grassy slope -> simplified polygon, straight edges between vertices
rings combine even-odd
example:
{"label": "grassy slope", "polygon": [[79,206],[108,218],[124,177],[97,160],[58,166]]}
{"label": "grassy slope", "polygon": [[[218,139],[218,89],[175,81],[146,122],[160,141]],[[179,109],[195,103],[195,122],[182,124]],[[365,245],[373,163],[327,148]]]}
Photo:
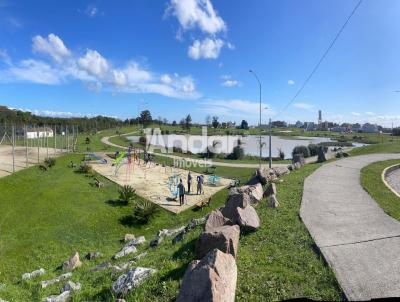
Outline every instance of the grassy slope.
{"label": "grassy slope", "polygon": [[400,143],[398,142],[389,142],[387,143],[370,145],[358,148],[356,148],[350,151],[350,155],[354,156],[367,154],[376,153],[399,153],[400,151]]}
{"label": "grassy slope", "polygon": [[[0,180],[0,224],[1,228],[0,247],[0,283],[6,283],[6,290],[0,290],[0,297],[9,300],[40,300],[47,295],[57,293],[61,285],[55,285],[45,290],[38,290],[37,281],[55,276],[62,272],[55,270],[75,248],[83,255],[89,251],[100,250],[105,257],[94,262],[84,261],[84,266],[74,272],[73,280],[82,282],[82,291],[75,296],[77,301],[94,300],[109,301],[113,299],[110,288],[113,279],[108,271],[92,274],[87,271],[96,263],[109,259],[121,246],[119,239],[127,232],[145,236],[150,241],[159,229],[179,226],[187,223],[191,218],[203,216],[206,212],[189,210],[179,215],[173,215],[163,210],[147,225],[138,225],[130,218],[131,206],[118,206],[115,201],[118,196],[118,186],[103,179],[106,187],[100,190],[88,185],[92,180],[65,167],[70,160],[79,161],[80,156],[72,155],[58,159],[56,166],[45,174],[34,167]],[[277,210],[266,208],[264,203],[257,208],[264,226],[257,232],[241,238],[238,258],[239,278],[237,295],[239,300],[266,300],[305,296],[322,299],[336,299],[340,297],[336,282],[331,271],[325,266],[321,258],[315,254],[312,248],[313,242],[298,216],[303,180],[317,166],[307,166],[302,170],[286,177],[284,185],[277,186],[282,207]],[[175,298],[179,288],[179,283],[188,263],[194,258],[193,249],[200,228],[187,235],[184,241],[173,246],[169,240],[164,241],[158,249],[149,249],[147,244],[139,250],[148,249],[148,256],[139,261],[138,265],[156,268],[158,273],[129,296],[133,301],[169,301]],[[26,283],[19,283],[21,274],[42,267],[48,270],[45,276]],[[220,174],[240,177],[245,181],[253,170],[223,168]],[[227,190],[223,190],[214,196],[212,208],[222,205],[227,195]]]}
{"label": "grassy slope", "polygon": [[400,198],[398,197],[386,187],[382,181],[381,176],[384,169],[389,166],[399,163],[399,160],[390,160],[388,161],[383,161],[374,163],[363,168],[361,172],[361,183],[363,187],[378,203],[385,212],[389,215],[398,220],[400,220]]}

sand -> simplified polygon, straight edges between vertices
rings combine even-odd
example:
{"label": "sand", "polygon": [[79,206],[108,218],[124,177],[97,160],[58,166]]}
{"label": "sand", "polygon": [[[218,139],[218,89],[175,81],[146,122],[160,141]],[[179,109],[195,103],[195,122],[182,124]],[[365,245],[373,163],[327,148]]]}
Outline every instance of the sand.
{"label": "sand", "polygon": [[188,171],[179,168],[165,167],[153,163],[145,167],[142,160],[140,164],[136,163],[131,164],[131,168],[128,172],[128,164],[123,164],[116,175],[115,173],[116,167],[112,165],[114,161],[103,154],[95,153],[108,161],[104,164],[97,162],[91,164],[94,170],[112,181],[120,185],[131,185],[136,191],[138,195],[151,201],[172,212],[177,213],[181,212],[203,201],[207,201],[212,195],[226,187],[231,183],[231,179],[221,178],[219,184],[215,185],[208,183],[209,178],[205,174],[204,194],[196,195],[196,188],[197,184],[196,179],[199,174],[192,172],[192,193],[187,195],[185,205],[179,206],[179,200],[171,200],[172,195],[168,185],[169,177],[178,174],[182,180],[187,190],[187,181]]}
{"label": "sand", "polygon": [[[28,147],[28,163],[26,160],[26,151],[25,147],[15,147],[15,164],[14,166],[15,172],[22,170],[28,167],[33,166],[38,164],[38,147]],[[0,177],[4,177],[12,174],[13,170],[13,162],[12,147],[7,145],[0,145]],[[55,153],[54,148],[39,148],[39,162],[43,162],[43,161],[47,156],[51,157],[55,157],[61,155],[60,150],[57,150],[57,153]]]}

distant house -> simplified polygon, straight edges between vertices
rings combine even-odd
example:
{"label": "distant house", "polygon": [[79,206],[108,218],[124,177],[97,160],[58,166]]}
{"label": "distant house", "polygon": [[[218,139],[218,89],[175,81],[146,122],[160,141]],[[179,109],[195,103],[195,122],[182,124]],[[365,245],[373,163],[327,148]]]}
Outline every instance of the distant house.
{"label": "distant house", "polygon": [[298,128],[302,128],[303,127],[303,123],[301,121],[297,121],[295,124],[295,127]]}
{"label": "distant house", "polygon": [[[26,132],[26,136],[28,139],[32,139],[46,137],[53,137],[54,134],[52,129],[47,127],[39,127],[37,128],[27,128]],[[19,133],[21,134],[19,135],[25,136],[25,129],[20,129]]]}
{"label": "distant house", "polygon": [[379,133],[378,125],[374,124],[366,123],[361,127],[361,132],[368,133]]}
{"label": "distant house", "polygon": [[305,122],[304,125],[304,129],[307,131],[313,131],[317,130],[317,125],[313,122]]}
{"label": "distant house", "polygon": [[340,133],[347,132],[348,130],[348,128],[346,127],[341,126],[337,126],[332,128],[331,127],[331,131]]}

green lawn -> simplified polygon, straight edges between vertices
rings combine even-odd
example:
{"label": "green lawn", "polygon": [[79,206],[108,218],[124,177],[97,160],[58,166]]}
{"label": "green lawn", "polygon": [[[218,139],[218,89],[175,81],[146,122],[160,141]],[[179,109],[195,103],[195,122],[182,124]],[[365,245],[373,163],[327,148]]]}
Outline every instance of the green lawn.
{"label": "green lawn", "polygon": [[383,182],[381,176],[382,173],[385,168],[395,164],[399,164],[399,160],[388,160],[374,163],[369,165],[365,167],[361,170],[361,183],[363,187],[378,203],[385,212],[389,215],[398,220],[400,220],[400,198],[395,195]]}
{"label": "green lawn", "polygon": [[[122,206],[117,203],[118,186],[104,179],[105,187],[98,189],[90,185],[93,180],[66,167],[70,160],[77,162],[82,158],[78,155],[69,155],[56,160],[58,164],[47,172],[42,172],[36,166],[0,180],[0,283],[7,285],[0,292],[0,297],[10,301],[40,301],[47,295],[58,293],[62,284],[52,286],[44,290],[38,289],[37,282],[61,274],[57,268],[76,248],[83,257],[87,252],[97,250],[103,253],[103,258],[90,262],[85,260],[83,266],[74,272],[73,279],[82,283],[82,290],[74,296],[74,301],[114,301],[110,288],[113,278],[109,271],[89,273],[89,268],[108,259],[123,246],[118,240],[127,232],[145,236],[148,241],[153,239],[159,229],[176,227],[186,224],[190,219],[202,216],[212,209],[222,205],[227,197],[227,190],[222,190],[214,196],[211,209],[200,211],[193,209],[175,216],[162,209],[148,225],[138,225],[131,217],[131,206]],[[238,260],[239,276],[237,294],[238,301],[253,301],[302,297],[331,300],[342,298],[333,274],[313,248],[313,242],[298,215],[304,178],[319,166],[307,165],[301,170],[286,177],[283,184],[278,184],[278,196],[282,207],[276,210],[265,207],[265,200],[257,208],[263,226],[258,232],[241,237]],[[148,249],[148,242],[138,251],[147,250],[149,254],[138,262],[138,266],[145,266],[157,269],[159,273],[128,296],[129,301],[171,301],[176,297],[181,278],[188,264],[194,257],[194,244],[201,230],[198,228],[187,235],[181,243],[172,245],[170,240],[166,240],[156,249]],[[224,176],[239,177],[244,181],[251,175],[252,169],[221,168],[218,173]],[[46,275],[29,282],[20,283],[21,274],[41,267],[47,270]]]}
{"label": "green lawn", "polygon": [[399,153],[400,151],[400,142],[390,142],[388,143],[378,144],[374,144],[358,148],[356,148],[350,151],[350,155],[354,156],[367,154],[376,153]]}

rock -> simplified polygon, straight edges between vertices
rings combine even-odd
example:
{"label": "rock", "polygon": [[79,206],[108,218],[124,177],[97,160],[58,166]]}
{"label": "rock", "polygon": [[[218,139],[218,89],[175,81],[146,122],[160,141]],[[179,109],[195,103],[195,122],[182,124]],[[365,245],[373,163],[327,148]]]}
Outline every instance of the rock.
{"label": "rock", "polygon": [[102,256],[102,254],[100,252],[96,251],[94,252],[90,252],[84,257],[88,260],[93,260]]}
{"label": "rock", "polygon": [[276,184],[274,183],[270,183],[267,188],[268,189],[264,192],[264,196],[267,196],[268,197],[272,195],[276,195],[277,193]]}
{"label": "rock", "polygon": [[78,267],[80,267],[82,263],[81,262],[79,258],[79,254],[78,252],[74,252],[72,256],[68,260],[63,263],[62,268],[65,270],[73,270]]}
{"label": "rock", "polygon": [[195,302],[205,301],[234,302],[237,278],[237,267],[234,257],[230,254],[226,254],[216,249],[214,249],[207,254],[202,260],[197,260],[192,262],[187,269],[183,278],[182,283],[178,297],[176,301],[181,302],[191,301]]}
{"label": "rock", "polygon": [[230,194],[231,195],[233,195],[243,193],[248,194],[250,198],[250,202],[253,203],[257,203],[262,200],[263,196],[263,188],[261,184],[262,183],[258,183],[254,185],[247,185],[237,188],[232,188]]}
{"label": "rock", "polygon": [[46,271],[42,268],[39,269],[34,271],[30,273],[26,273],[22,275],[22,280],[28,280],[33,278],[37,276],[43,275],[45,272]]}
{"label": "rock", "polygon": [[221,212],[223,216],[229,219],[235,223],[235,220],[237,212],[236,208],[241,207],[239,208],[244,208],[250,205],[250,197],[248,194],[244,193],[238,193],[237,195],[236,191],[234,194],[230,195],[228,199],[225,204],[225,206],[222,210]]}
{"label": "rock", "polygon": [[132,234],[125,234],[124,238],[124,242],[129,242],[135,239],[135,236]]}
{"label": "rock", "polygon": [[318,156],[317,163],[321,163],[326,161],[326,159],[324,149],[321,145],[318,149]]}
{"label": "rock", "polygon": [[174,245],[179,242],[183,240],[184,238],[185,232],[182,232],[178,234],[173,238],[172,243]]}
{"label": "rock", "polygon": [[136,246],[142,244],[146,241],[144,236],[140,236],[140,237],[134,239],[127,243],[129,244],[126,245],[132,245]]}
{"label": "rock", "polygon": [[295,170],[299,170],[301,167],[302,166],[301,163],[297,162],[293,164],[294,171]]}
{"label": "rock", "polygon": [[137,287],[154,273],[155,273],[155,270],[150,268],[137,267],[129,270],[128,272],[120,276],[112,285],[112,291],[117,295],[123,294],[124,295],[131,291],[133,289]]}
{"label": "rock", "polygon": [[71,297],[71,291],[65,291],[58,295],[53,295],[46,298],[45,299],[44,301],[47,302],[64,302],[68,301]]}
{"label": "rock", "polygon": [[181,232],[185,229],[185,226],[181,226],[181,227],[174,229],[168,230],[170,229],[163,229],[159,231],[155,239],[150,242],[150,247],[154,248],[158,246],[164,239],[165,237],[169,237]]}
{"label": "rock", "polygon": [[104,262],[90,269],[91,272],[98,272],[109,268],[110,266],[111,268],[111,262],[109,261],[105,261],[107,262]]}
{"label": "rock", "polygon": [[216,248],[225,253],[229,253],[236,258],[239,240],[240,234],[240,229],[238,225],[227,225],[225,226],[221,226],[217,228],[214,228],[209,231],[205,231],[200,235],[195,248],[197,259],[201,259],[209,252]]}
{"label": "rock", "polygon": [[275,174],[278,177],[284,176],[285,175],[290,174],[290,170],[285,166],[280,166],[282,167],[276,167],[274,168]]}
{"label": "rock", "polygon": [[136,256],[132,259],[134,261],[138,261],[146,256],[147,256],[147,252],[142,252],[142,253]]}
{"label": "rock", "polygon": [[205,225],[205,231],[207,232],[212,230],[212,229],[227,225],[233,225],[233,222],[227,218],[223,216],[221,212],[218,210],[214,210],[216,211],[212,211],[208,217],[208,218]]}
{"label": "rock", "polygon": [[190,223],[185,227],[185,232],[187,232],[195,228],[196,227],[205,223],[208,217],[208,215],[205,216],[197,219],[192,219]]}
{"label": "rock", "polygon": [[72,273],[69,272],[61,275],[53,279],[40,282],[41,288],[45,288],[56,283],[58,283],[62,281],[70,279],[72,277]]}
{"label": "rock", "polygon": [[248,231],[253,231],[257,230],[260,226],[260,221],[257,213],[255,209],[251,206],[247,206],[245,209],[238,207],[237,210],[237,215],[235,221],[243,230]]}
{"label": "rock", "polygon": [[305,163],[304,155],[302,154],[294,154],[293,157],[292,162],[293,164],[298,163],[301,165],[304,165]]}
{"label": "rock", "polygon": [[75,291],[79,291],[81,289],[81,285],[78,281],[78,283],[71,282],[73,281],[69,281],[62,287],[61,292],[62,293],[66,291],[74,292]]}
{"label": "rock", "polygon": [[115,302],[126,302],[126,300],[124,299],[116,299]]}
{"label": "rock", "polygon": [[130,254],[138,252],[135,245],[127,245],[123,247],[119,252],[115,254],[113,258],[116,259],[118,259]]}
{"label": "rock", "polygon": [[0,302],[9,302],[5,300],[4,300],[0,298]]}
{"label": "rock", "polygon": [[265,185],[268,181],[268,178],[270,171],[268,168],[258,168],[252,177],[247,183],[247,185],[255,185],[259,183],[261,183],[261,185]]}
{"label": "rock", "polygon": [[274,208],[280,207],[279,206],[279,201],[277,199],[275,194],[274,194],[268,197],[268,206]]}

